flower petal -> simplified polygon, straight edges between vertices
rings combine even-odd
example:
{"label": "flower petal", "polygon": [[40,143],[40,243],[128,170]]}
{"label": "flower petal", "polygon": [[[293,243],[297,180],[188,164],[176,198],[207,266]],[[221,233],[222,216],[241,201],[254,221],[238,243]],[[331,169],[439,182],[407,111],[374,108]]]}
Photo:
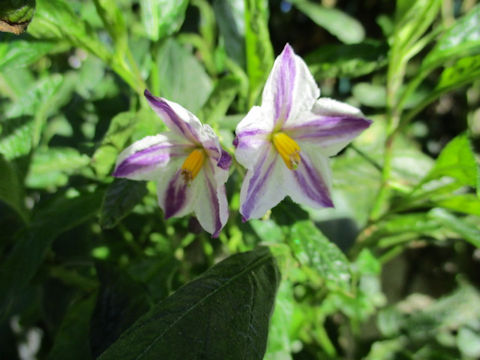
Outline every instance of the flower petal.
{"label": "flower petal", "polygon": [[282,167],[286,167],[276,150],[274,150],[273,145],[270,144],[262,150],[257,162],[251,169],[247,170],[242,186],[240,196],[240,212],[245,220],[262,217],[267,211],[279,203],[285,197],[287,192],[283,179],[283,172]]}
{"label": "flower petal", "polygon": [[159,134],[155,136],[148,136],[134,143],[122,151],[118,157],[113,176],[118,177],[126,178],[134,180],[156,180],[159,175],[159,171],[166,166],[170,162],[172,158],[181,157],[188,153],[191,144],[184,141],[173,134]]}
{"label": "flower petal", "polygon": [[229,215],[228,210],[228,206],[224,182],[222,183],[217,183],[215,173],[217,168],[215,163],[210,162],[205,165],[203,170],[198,176],[197,182],[195,185],[198,189],[194,207],[195,214],[201,226],[214,237],[218,237],[221,230],[226,223]]}
{"label": "flower petal", "polygon": [[158,181],[157,188],[157,193],[159,205],[163,209],[165,218],[178,217],[185,215],[193,211],[193,207],[195,202],[196,194],[198,188],[194,185],[198,177],[190,184],[184,180],[181,171],[181,161],[175,161],[175,163],[166,168],[162,178]]}
{"label": "flower petal", "polygon": [[314,145],[326,156],[334,156],[363,131],[370,126],[371,121],[362,117],[358,117],[351,115],[330,115],[326,116],[320,115],[307,114],[305,122],[299,125],[286,127],[283,130],[296,141],[297,141],[301,148],[307,143]]}
{"label": "flower petal", "polygon": [[199,132],[201,132],[203,126],[196,116],[180,105],[174,102],[158,97],[154,96],[147,90],[145,90],[144,94],[153,110],[161,117],[167,126],[170,129],[177,134],[188,139],[192,142],[197,144],[200,143],[200,137]]}
{"label": "flower petal", "polygon": [[236,160],[246,168],[252,168],[253,164],[256,163],[258,157],[261,152],[260,149],[266,146],[269,142],[268,138],[273,130],[273,123],[272,119],[265,115],[261,107],[255,105],[240,122],[237,126],[236,131],[236,137],[234,143],[236,148],[235,155]]}
{"label": "flower petal", "polygon": [[328,164],[328,158],[311,149],[302,149],[302,152],[300,153],[301,161],[297,169],[293,171],[284,166],[284,172],[285,186],[287,189],[287,193],[295,202],[307,205],[314,208],[333,207],[330,190],[331,184],[331,176]]}
{"label": "flower petal", "polygon": [[269,115],[273,113],[273,120],[276,126],[282,126],[289,118],[294,118],[303,111],[311,109],[315,101],[320,95],[320,91],[307,66],[303,60],[295,54],[292,48],[287,44],[281,54],[277,57],[262,94],[262,106]]}

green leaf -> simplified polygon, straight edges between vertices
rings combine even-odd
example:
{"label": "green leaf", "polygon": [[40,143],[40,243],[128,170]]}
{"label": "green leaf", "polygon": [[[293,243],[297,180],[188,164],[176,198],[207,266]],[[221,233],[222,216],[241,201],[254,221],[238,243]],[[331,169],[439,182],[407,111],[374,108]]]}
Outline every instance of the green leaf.
{"label": "green leaf", "polygon": [[199,117],[203,122],[211,124],[216,124],[223,118],[240,89],[240,82],[235,76],[227,76],[222,78],[218,81],[208,99],[202,108]]}
{"label": "green leaf", "polygon": [[142,20],[147,36],[153,41],[157,41],[178,31],[184,20],[186,8],[188,4],[188,0],[140,0]]}
{"label": "green leaf", "polygon": [[237,64],[243,68],[246,68],[245,29],[244,21],[245,15],[244,0],[232,0],[228,1],[220,0],[214,0],[213,6],[220,33],[224,39],[225,49],[229,57],[234,60]]}
{"label": "green leaf", "polygon": [[329,289],[340,290],[347,292],[351,292],[351,282],[350,265],[344,254],[335,244],[328,240],[312,222],[307,220],[298,222],[292,226],[289,242],[295,256],[301,264],[314,270],[326,284]]}
{"label": "green leaf", "polygon": [[455,232],[461,236],[467,241],[478,248],[480,248],[480,231],[478,227],[478,220],[476,224],[471,224],[463,219],[456,216],[443,209],[435,208],[428,213],[431,218],[435,219],[445,227]]}
{"label": "green leaf", "polygon": [[437,93],[444,93],[474,81],[480,77],[480,54],[475,56],[467,57],[459,59],[454,65],[447,68],[441,74],[439,82],[434,90]]}
{"label": "green leaf", "polygon": [[29,28],[29,33],[38,38],[49,39],[66,39],[71,45],[83,48],[105,60],[110,58],[110,55],[106,48],[99,40],[96,34],[90,26],[77,15],[75,13],[68,3],[63,0],[37,0],[37,8],[35,17]]}
{"label": "green leaf", "polygon": [[273,65],[273,50],[268,29],[268,1],[264,0],[245,0],[245,32],[247,65],[247,73],[249,80],[249,106],[254,104],[264,84]]}
{"label": "green leaf", "polygon": [[365,37],[365,31],[360,22],[340,10],[333,8],[328,8],[306,0],[293,0],[292,3],[307,16],[318,25],[325,29],[344,43],[349,44],[359,43],[363,41]]}
{"label": "green leaf", "polygon": [[79,153],[75,148],[40,148],[35,151],[32,160],[31,167],[26,180],[27,186],[33,188],[51,188],[65,185],[68,181],[69,175],[76,173],[89,164],[90,158],[86,155]]}
{"label": "green leaf", "polygon": [[305,59],[312,73],[316,79],[321,79],[333,77],[343,77],[354,78],[369,74],[386,66],[387,62],[386,52],[388,47],[383,43],[370,41],[358,44],[332,44],[321,46],[318,49],[307,55]]}
{"label": "green leaf", "polygon": [[102,196],[100,192],[90,194],[85,193],[73,198],[69,198],[62,194],[57,195],[53,201],[35,216],[29,227],[19,231],[14,247],[4,260],[0,272],[0,288],[3,289],[0,299],[0,320],[7,314],[11,305],[15,303],[16,296],[28,283],[42,263],[45,255],[54,239],[62,233],[83,223],[95,215],[100,207]]}
{"label": "green leaf", "polygon": [[478,166],[469,140],[466,134],[461,134],[449,142],[442,151],[436,161],[433,167],[427,176],[422,182],[423,183],[446,176],[453,178],[461,186],[470,186],[478,189],[479,175]]}
{"label": "green leaf", "polygon": [[292,344],[289,334],[293,316],[295,303],[292,292],[293,288],[293,284],[291,282],[283,281],[280,286],[276,299],[274,312],[271,321],[267,347],[267,351],[263,360],[291,360]]}
{"label": "green leaf", "polygon": [[480,5],[477,5],[461,18],[459,19],[444,33],[435,46],[425,58],[422,63],[422,68],[430,68],[445,64],[446,60],[480,53]]}
{"label": "green leaf", "polygon": [[49,41],[27,40],[20,39],[16,40],[8,39],[3,39],[7,41],[0,42],[0,71],[4,71],[16,69],[30,65],[38,60],[50,51],[56,46],[54,42]]}
{"label": "green leaf", "polygon": [[203,105],[208,98],[213,86],[210,78],[207,74],[205,70],[193,54],[171,38],[166,40],[157,53],[156,62],[159,74],[160,82],[161,96],[178,103],[193,113],[196,113]]}
{"label": "green leaf", "polygon": [[455,211],[473,215],[480,216],[480,198],[473,194],[469,194],[453,195],[449,194],[449,196],[443,199],[438,200],[434,200],[435,205],[447,209]]}
{"label": "green leaf", "polygon": [[0,122],[1,129],[0,138],[0,152],[7,160],[11,160],[17,158],[28,155],[30,153],[32,146],[32,141],[34,122],[32,118],[28,116],[17,117],[9,118]]}
{"label": "green leaf", "polygon": [[172,360],[194,358],[225,359],[262,359],[265,352],[269,320],[279,281],[279,274],[274,258],[266,248],[260,248],[254,251],[234,255],[219,263],[195,280],[182,287],[169,297],[157,305],[121,335],[120,339],[104,352],[99,359],[103,360],[114,359],[118,360],[135,358],[140,360],[168,358]]}
{"label": "green leaf", "polygon": [[362,104],[367,106],[379,108],[384,108],[386,105],[386,89],[384,86],[367,83],[362,82],[354,85],[352,92],[353,96]]}
{"label": "green leaf", "polygon": [[109,185],[105,194],[101,210],[100,219],[100,225],[106,229],[112,228],[117,225],[120,221],[122,219],[129,214],[136,204],[140,202],[147,193],[146,185],[145,182],[128,180],[129,179],[115,179],[113,183]]}
{"label": "green leaf", "polygon": [[128,37],[127,30],[124,18],[122,13],[115,0],[93,0],[98,13],[102,19],[105,26],[110,35],[115,42],[118,47],[117,51],[125,50],[127,45]]}
{"label": "green leaf", "polygon": [[473,329],[468,327],[462,327],[459,331],[457,337],[457,345],[460,350],[464,356],[472,358],[480,358],[480,333],[477,321],[477,328]]}
{"label": "green leaf", "polygon": [[8,162],[0,153],[0,201],[2,201],[9,205],[13,209],[21,216],[23,220],[27,219],[26,209],[24,203],[24,193],[23,186],[20,181],[16,168],[13,163]]}
{"label": "green leaf", "polygon": [[87,360],[92,359],[88,338],[90,324],[90,320],[93,310],[96,296],[92,295],[84,299],[78,300],[71,305],[63,319],[54,341],[53,346],[47,358],[49,360],[59,360],[64,359],[67,353],[69,359],[76,360]]}
{"label": "green leaf", "polygon": [[119,269],[108,263],[98,262],[96,266],[97,273],[101,284],[94,311],[91,318],[90,331],[90,341],[93,357],[97,358],[105,349],[117,340],[121,333],[131,326],[140,316],[150,309],[150,302],[145,287],[141,284],[136,282],[125,273]]}
{"label": "green leaf", "polygon": [[32,19],[35,11],[35,0],[3,0],[0,4],[0,31],[10,32],[18,35],[24,31],[27,27]]}
{"label": "green leaf", "polygon": [[116,115],[111,121],[108,129],[100,145],[92,156],[92,165],[99,176],[103,177],[109,175],[119,153],[124,148],[135,129],[135,126],[138,120],[138,114],[131,112],[124,112]]}

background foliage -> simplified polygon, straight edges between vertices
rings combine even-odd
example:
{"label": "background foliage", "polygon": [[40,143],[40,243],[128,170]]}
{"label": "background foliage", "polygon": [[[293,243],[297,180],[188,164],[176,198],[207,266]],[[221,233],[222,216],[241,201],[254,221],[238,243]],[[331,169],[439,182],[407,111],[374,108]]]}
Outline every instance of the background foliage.
{"label": "background foliage", "polygon": [[[480,130],[480,8],[474,1],[444,0],[351,1],[181,0],[47,0],[27,1],[2,1],[1,21],[27,23],[35,11],[27,32],[19,36],[0,32],[0,357],[7,359],[155,359],[159,358],[258,359],[474,359],[480,357],[480,176],[476,151]],[[251,106],[256,104],[275,57],[287,41],[305,58],[323,94],[358,106],[375,123],[343,153],[332,159],[335,209],[314,210],[302,207],[286,199],[262,219],[243,223],[238,213],[242,168],[234,166],[227,186],[231,218],[217,240],[203,232],[193,217],[165,220],[156,202],[155,185],[110,177],[118,153],[131,142],[164,130],[164,125],[148,107],[142,95],[144,88],[183,105],[217,130],[224,147],[233,153],[233,130]]]}

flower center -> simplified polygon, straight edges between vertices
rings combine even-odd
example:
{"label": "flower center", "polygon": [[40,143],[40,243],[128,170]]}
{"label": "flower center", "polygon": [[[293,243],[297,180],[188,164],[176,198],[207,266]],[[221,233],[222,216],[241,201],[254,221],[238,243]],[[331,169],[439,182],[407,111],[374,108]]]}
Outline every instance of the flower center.
{"label": "flower center", "polygon": [[181,168],[181,172],[185,182],[189,183],[197,176],[203,165],[205,160],[205,153],[203,149],[194,149],[188,156],[185,160]]}
{"label": "flower center", "polygon": [[282,132],[278,132],[273,135],[272,140],[275,147],[278,152],[284,161],[287,167],[291,170],[296,170],[301,160],[300,157],[300,148],[298,144],[289,136]]}

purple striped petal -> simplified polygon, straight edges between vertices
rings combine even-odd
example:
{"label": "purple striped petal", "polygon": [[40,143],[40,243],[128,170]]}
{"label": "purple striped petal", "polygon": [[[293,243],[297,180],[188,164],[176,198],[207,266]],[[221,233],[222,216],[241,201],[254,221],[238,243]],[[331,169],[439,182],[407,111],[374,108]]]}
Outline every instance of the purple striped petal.
{"label": "purple striped petal", "polygon": [[276,59],[272,70],[266,83],[262,96],[262,108],[265,108],[267,113],[271,115],[276,126],[281,126],[290,118],[294,118],[302,111],[311,109],[315,101],[319,97],[320,92],[311,74],[303,60],[295,54],[289,44],[287,44],[282,52]]}
{"label": "purple striped petal", "polygon": [[278,154],[271,144],[263,149],[263,153],[259,156],[256,164],[250,169],[247,172],[242,185],[240,196],[240,212],[245,220],[262,217],[266,212],[281,201],[285,196],[287,192],[283,183],[282,166],[285,166]]}
{"label": "purple striped petal", "polygon": [[222,151],[220,159],[218,161],[217,166],[225,170],[229,170],[230,167],[232,162],[232,158],[229,153],[222,149]]}
{"label": "purple striped petal", "polygon": [[182,216],[193,211],[194,188],[187,183],[182,176],[181,169],[173,169],[176,170],[170,178],[163,179],[164,182],[158,182],[158,193],[159,203],[164,212],[165,219],[168,219],[172,217]]}
{"label": "purple striped petal", "polygon": [[156,172],[160,169],[167,165],[172,158],[183,157],[186,153],[189,146],[178,142],[176,138],[167,134],[158,134],[160,135],[146,137],[136,142],[127,148],[119,155],[116,167],[112,176],[140,180],[156,180]]}
{"label": "purple striped petal", "polygon": [[161,117],[167,126],[170,129],[179,135],[184,137],[197,144],[200,143],[200,137],[198,133],[202,130],[202,125],[196,116],[191,113],[180,105],[174,102],[159,97],[153,96],[147,89],[143,92],[153,110]]}
{"label": "purple striped petal", "polygon": [[329,186],[330,173],[328,165],[328,158],[317,155],[311,156],[303,151],[300,153],[301,161],[297,169],[293,171],[289,170],[285,166],[284,170],[286,187],[288,186],[287,194],[296,202],[316,208],[330,207],[334,207],[331,197]]}
{"label": "purple striped petal", "polygon": [[195,214],[200,224],[207,232],[211,233],[213,238],[218,237],[221,230],[226,223],[229,215],[225,187],[224,183],[218,184],[215,175],[216,167],[212,163],[208,163],[203,172],[199,176],[198,182],[195,186],[198,188],[196,201],[194,208]]}
{"label": "purple striped petal", "polygon": [[285,127],[283,130],[299,143],[302,148],[302,143],[313,144],[324,149],[323,153],[328,156],[332,156],[336,154],[363,131],[370,126],[371,121],[361,117],[344,115],[340,116],[319,116],[293,127]]}

